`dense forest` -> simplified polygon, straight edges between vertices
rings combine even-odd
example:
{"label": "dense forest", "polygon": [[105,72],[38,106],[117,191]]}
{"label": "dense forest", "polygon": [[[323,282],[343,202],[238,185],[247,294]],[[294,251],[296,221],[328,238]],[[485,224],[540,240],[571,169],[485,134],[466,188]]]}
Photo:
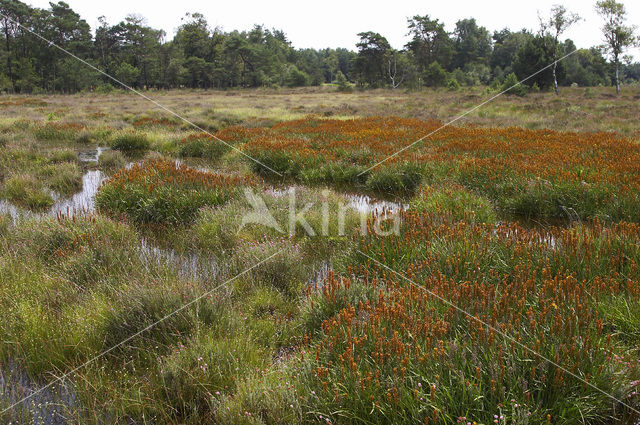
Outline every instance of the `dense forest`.
{"label": "dense forest", "polygon": [[[361,32],[355,51],[342,48],[295,49],[283,31],[256,25],[251,30],[226,32],[209,26],[205,17],[198,13],[187,14],[171,41],[163,31],[149,27],[143,17],[132,14],[114,25],[101,18],[99,27],[94,30],[64,2],[51,3],[48,9],[35,8],[16,0],[0,0],[0,91],[20,93],[47,92],[75,92],[85,90],[111,90],[113,82],[35,35],[39,35],[100,69],[122,82],[136,88],[173,88],[290,87],[336,83],[345,89],[352,83],[360,87],[387,87],[409,89],[431,86],[501,85],[507,77],[524,78],[577,48],[571,40],[562,41],[542,25],[540,29],[512,31],[506,28],[492,33],[472,18],[459,20],[452,31],[448,31],[442,22],[427,15],[410,17],[407,23],[410,40],[402,50],[394,50],[383,35],[373,32]],[[558,84],[584,86],[609,85],[615,83],[615,66],[606,59],[600,47],[579,50],[558,64],[556,72]],[[640,63],[620,62],[620,80],[624,82],[640,81]],[[544,89],[553,88],[553,76],[550,68],[525,82],[529,87]]]}

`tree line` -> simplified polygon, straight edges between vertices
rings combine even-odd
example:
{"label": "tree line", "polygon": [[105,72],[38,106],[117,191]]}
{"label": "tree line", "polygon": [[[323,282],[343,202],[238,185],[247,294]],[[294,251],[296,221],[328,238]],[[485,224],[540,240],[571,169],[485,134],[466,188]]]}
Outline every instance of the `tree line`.
{"label": "tree line", "polygon": [[595,7],[603,19],[604,45],[579,50],[571,40],[561,40],[562,33],[580,18],[561,6],[554,6],[547,17],[540,17],[540,28],[536,31],[503,29],[492,33],[472,18],[459,20],[450,33],[442,22],[427,15],[417,15],[408,19],[407,28],[410,41],[400,50],[393,49],[385,37],[373,31],[361,32],[355,51],[343,48],[295,49],[283,31],[256,25],[250,30],[225,32],[218,28],[211,28],[202,13],[186,14],[174,37],[169,41],[165,32],[148,26],[143,16],[130,15],[117,24],[109,24],[104,17],[99,18],[99,25],[93,33],[88,23],[65,2],[51,3],[47,9],[35,8],[17,0],[0,0],[0,91],[17,93],[56,92],[72,93],[84,90],[111,90],[113,81],[39,38],[36,34],[98,68],[125,84],[138,89],[265,87],[290,87],[336,83],[344,90],[352,86],[416,89],[427,86],[456,88],[460,86],[481,85],[500,86],[526,77],[566,55],[570,56],[527,80],[525,84],[536,90],[574,84],[582,86],[611,85],[640,80],[640,64],[631,62],[624,54],[627,48],[638,42],[634,27],[626,24],[624,6],[614,0],[600,0]]}

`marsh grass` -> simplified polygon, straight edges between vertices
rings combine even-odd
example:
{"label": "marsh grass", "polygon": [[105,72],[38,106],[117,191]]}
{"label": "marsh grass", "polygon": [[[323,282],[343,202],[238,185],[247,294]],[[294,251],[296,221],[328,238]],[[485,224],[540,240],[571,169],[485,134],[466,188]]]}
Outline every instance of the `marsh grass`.
{"label": "marsh grass", "polygon": [[148,150],[150,146],[150,143],[147,137],[144,133],[130,131],[128,132],[122,132],[113,136],[111,143],[111,149],[127,152],[142,152]]}
{"label": "marsh grass", "polygon": [[210,160],[217,160],[229,150],[229,147],[223,143],[205,134],[191,134],[183,139],[180,143],[179,148],[179,155],[182,157],[187,157],[204,158]]}
{"label": "marsh grass", "polygon": [[75,123],[57,122],[45,122],[47,123],[37,124],[32,131],[36,139],[44,141],[69,141],[74,140],[78,133],[80,133],[84,128],[83,126]]}
{"label": "marsh grass", "polygon": [[85,145],[89,145],[95,142],[95,140],[94,136],[90,131],[84,130],[77,134],[74,141],[78,144]]}
{"label": "marsh grass", "polygon": [[0,152],[0,173],[3,177],[0,181],[0,193],[2,197],[21,207],[37,211],[42,211],[54,204],[54,192],[63,196],[68,196],[79,190],[82,186],[82,170],[78,165],[75,152],[69,149],[56,147],[40,151],[13,146]]}
{"label": "marsh grass", "polygon": [[417,195],[411,202],[409,208],[413,211],[418,212],[431,213],[436,212],[449,219],[454,222],[462,220],[477,223],[488,223],[493,224],[497,222],[497,215],[493,206],[489,200],[470,191],[458,185],[453,184],[439,187],[427,186],[418,191]]}
{"label": "marsh grass", "polygon": [[2,192],[3,196],[14,204],[38,211],[45,210],[54,204],[54,200],[50,193],[46,191],[42,185],[35,177],[28,175],[13,175],[4,182]]}
{"label": "marsh grass", "polygon": [[[319,396],[312,410],[339,422],[361,423],[364,416],[369,423],[454,422],[459,418],[484,424],[493,420],[493,415],[504,416],[507,422],[526,418],[535,423],[546,421],[548,415],[560,422],[579,417],[595,421],[618,408],[600,393],[591,390],[547,363],[532,358],[520,347],[481,327],[471,318],[457,313],[362,256],[353,255],[353,277],[330,276],[325,285],[312,294],[306,317],[324,316],[327,307],[337,303],[341,309],[318,328],[312,319],[312,335],[319,340],[315,356],[307,356],[314,372],[302,379]],[[495,231],[495,226],[444,219],[434,213],[406,212],[401,236],[384,241],[373,233],[359,242],[362,250],[388,264],[471,314],[478,314],[511,335],[515,333],[522,343],[571,370],[571,362],[580,362],[580,374],[608,393],[623,397],[630,392],[628,383],[640,374],[637,363],[626,361],[626,348],[617,357],[610,354],[611,345],[600,321],[592,322],[596,310],[606,311],[616,331],[634,338],[636,278],[627,279],[639,260],[636,225],[620,224],[612,234],[598,223],[568,229],[526,230],[510,224]],[[357,297],[347,305],[343,305],[355,288],[372,290],[374,296]],[[583,255],[601,259],[584,267]],[[553,314],[532,316],[531,311],[544,311],[549,306]],[[560,356],[565,346],[571,354]],[[629,263],[616,262],[622,255]],[[612,291],[619,295],[608,299]]]}
{"label": "marsh grass", "polygon": [[[327,189],[318,191],[300,186],[295,186],[285,191],[267,189],[262,191],[255,189],[250,194],[261,199],[274,220],[275,227],[262,223],[243,222],[243,218],[254,212],[254,208],[244,196],[238,198],[221,207],[204,209],[194,224],[188,243],[201,250],[223,256],[233,252],[242,245],[289,237],[300,245],[301,255],[311,262],[322,261],[339,253],[348,251],[352,238],[361,226],[363,214],[350,207],[348,198],[340,194]],[[301,222],[296,222],[294,228],[290,228],[291,200],[292,189],[295,211],[299,211],[308,206],[304,217],[314,235],[310,235]]]}
{"label": "marsh grass", "polygon": [[45,166],[40,169],[38,175],[45,179],[47,186],[52,190],[64,196],[68,196],[78,191],[82,188],[82,171],[76,162],[65,162],[61,163],[57,163]]}
{"label": "marsh grass", "polygon": [[379,193],[387,195],[405,196],[407,195],[412,196],[420,185],[422,181],[424,172],[424,167],[418,164],[406,163],[408,164],[396,164],[386,167],[383,166],[378,169],[372,170],[366,182],[366,186],[368,190],[374,193]]}
{"label": "marsh grass", "polygon": [[186,224],[194,220],[200,208],[208,205],[214,206],[223,204],[236,194],[240,186],[250,182],[241,178],[229,177],[195,170],[168,160],[158,159],[149,159],[122,170],[117,173],[102,185],[96,197],[96,204],[103,211],[114,216],[126,216],[132,221],[146,223],[164,223],[176,225]]}
{"label": "marsh grass", "polygon": [[[299,223],[288,233],[289,197],[285,190],[261,188],[248,175],[269,176],[232,151],[219,151],[183,124],[148,111],[148,105],[128,93],[52,96],[34,106],[11,96],[0,121],[0,192],[7,199],[7,186],[18,200],[77,189],[79,168],[74,150],[87,143],[111,143],[124,134],[121,150],[105,151],[97,164],[112,173],[127,163],[138,145],[149,148],[137,154],[141,163],[115,174],[97,195],[101,213],[90,217],[30,220],[14,225],[10,217],[0,214],[0,329],[2,366],[14,361],[39,386],[137,332],[273,252],[283,252],[69,377],[73,403],[54,401],[71,423],[273,424],[296,423],[475,423],[524,424],[633,422],[637,420],[619,405],[389,273],[356,252],[361,250],[476,315],[620,399],[638,407],[637,383],[639,263],[638,225],[615,221],[637,220],[637,194],[633,186],[638,107],[632,87],[615,101],[605,95],[608,88],[562,90],[561,101],[544,93],[499,99],[467,117],[472,124],[523,127],[491,131],[471,126],[447,129],[409,156],[357,176],[370,165],[413,140],[412,126],[421,131],[433,123],[384,117],[391,115],[424,119],[453,117],[491,95],[483,90],[402,92],[382,90],[336,94],[322,88],[297,90],[179,91],[153,93],[167,105],[285,174],[285,180],[314,187],[296,187],[296,212],[311,202],[306,218],[317,235],[309,236]],[[345,234],[338,234],[337,208],[349,198],[334,191],[322,192],[325,186],[406,197],[410,211],[403,211],[400,236],[358,235],[359,212],[347,208]],[[242,225],[242,217],[252,210],[241,192],[247,185],[260,195],[282,231],[254,223]],[[572,216],[581,219],[567,227],[524,227],[495,217],[515,212],[533,217]],[[561,130],[618,130],[630,136],[586,145],[595,135],[585,134],[573,145],[572,133],[524,132],[541,125]],[[177,269],[185,254],[216,264],[216,274],[186,278]],[[1,422],[28,423],[40,420],[26,409],[0,417]],[[329,205],[328,235],[322,235],[324,199]],[[357,117],[379,116],[369,128],[358,127]],[[175,261],[150,253],[149,245],[175,255]],[[320,265],[334,269],[319,279],[315,272]],[[165,158],[181,155],[190,168]],[[210,174],[193,167],[214,169]]]}
{"label": "marsh grass", "polygon": [[98,159],[98,166],[108,171],[114,171],[119,169],[123,167],[127,163],[127,159],[121,152],[113,150],[107,150],[103,151]]}

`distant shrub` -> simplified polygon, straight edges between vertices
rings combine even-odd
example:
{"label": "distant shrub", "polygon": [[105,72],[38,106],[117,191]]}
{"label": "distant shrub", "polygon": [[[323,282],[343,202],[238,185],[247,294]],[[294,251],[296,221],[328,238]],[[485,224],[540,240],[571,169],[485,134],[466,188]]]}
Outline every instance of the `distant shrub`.
{"label": "distant shrub", "polygon": [[352,91],[352,87],[349,83],[344,74],[340,71],[338,71],[336,75],[336,83],[338,87],[338,91],[347,93]]}
{"label": "distant shrub", "polygon": [[307,85],[309,77],[306,73],[300,70],[294,65],[292,65],[287,73],[285,82],[288,87],[299,87]]}
{"label": "distant shrub", "polygon": [[510,73],[505,79],[501,86],[501,91],[506,91],[506,94],[513,94],[521,97],[527,95],[527,88],[522,84],[518,84],[519,82],[517,77],[515,73]]}
{"label": "distant shrub", "polygon": [[112,149],[128,152],[149,150],[150,143],[147,137],[144,133],[132,132],[127,132],[118,134],[113,138],[111,145]]}
{"label": "distant shrub", "polygon": [[460,89],[460,84],[459,84],[457,79],[453,78],[450,78],[447,82],[446,86],[448,90],[452,91],[456,91]]}
{"label": "distant shrub", "polygon": [[424,75],[425,83],[429,86],[435,87],[439,87],[443,86],[446,82],[447,78],[447,74],[444,68],[436,61],[433,61],[427,68]]}
{"label": "distant shrub", "polygon": [[107,83],[106,83],[98,85],[95,89],[95,93],[102,94],[106,94],[111,93],[116,90],[115,89],[112,84]]}
{"label": "distant shrub", "polygon": [[592,99],[595,98],[595,94],[592,88],[590,87],[586,87],[584,90],[584,97],[588,99]]}

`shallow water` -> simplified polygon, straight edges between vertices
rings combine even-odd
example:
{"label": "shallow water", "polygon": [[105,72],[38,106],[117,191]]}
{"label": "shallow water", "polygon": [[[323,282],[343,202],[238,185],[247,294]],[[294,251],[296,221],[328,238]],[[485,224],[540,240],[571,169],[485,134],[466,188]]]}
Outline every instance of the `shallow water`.
{"label": "shallow water", "polygon": [[[402,203],[374,198],[367,195],[348,193],[340,193],[347,198],[350,207],[359,212],[368,214],[373,212],[380,213],[395,213],[402,209],[407,209],[408,205]],[[273,186],[268,188],[265,192],[276,197],[282,197],[289,196],[291,189],[295,189],[296,186],[291,186],[277,187]]]}
{"label": "shallow water", "polygon": [[100,185],[106,176],[101,170],[90,170],[83,175],[82,182],[82,190],[70,197],[58,200],[45,212],[33,212],[17,206],[6,200],[0,200],[0,214],[7,214],[11,216],[14,222],[18,222],[19,220],[33,217],[40,218],[50,216],[56,216],[61,213],[71,217],[84,214],[90,213],[95,211],[95,196]]}
{"label": "shallow water", "polygon": [[149,242],[146,238],[141,238],[139,254],[143,263],[149,267],[153,265],[166,266],[170,268],[181,278],[187,280],[214,281],[221,271],[213,257],[204,257],[194,253],[185,254],[179,253],[172,249],[162,248]]}
{"label": "shallow water", "polygon": [[[58,382],[41,390],[45,384],[37,382],[31,379],[22,367],[10,361],[0,366],[0,399],[10,405],[20,402],[11,411],[13,423],[28,423],[36,425],[63,425],[68,423],[66,416],[66,409],[76,409],[79,402],[71,384],[67,382]],[[23,401],[26,397],[30,397]]]}
{"label": "shallow water", "polygon": [[[214,281],[220,276],[220,266],[213,257],[201,256],[197,253],[181,254],[172,249],[162,248],[153,244],[149,239],[141,238],[139,254],[146,267],[165,266],[172,270],[183,280]],[[100,185],[106,176],[102,171],[95,169],[86,172],[82,179],[82,190],[69,198],[58,200],[48,211],[41,213],[34,213],[16,206],[5,200],[0,200],[0,213],[8,213],[15,221],[30,217],[40,218],[62,214],[73,216],[95,212],[95,196]],[[21,405],[36,424],[52,425],[65,424],[65,419],[62,415],[65,408],[73,408],[78,403],[71,384],[56,384]],[[24,370],[12,364],[4,364],[0,369],[0,399],[13,403],[37,390],[41,384],[30,380]],[[345,194],[350,207],[362,213],[375,213],[385,215],[409,208],[407,204],[373,198],[367,195]],[[332,266],[330,262],[322,262],[315,267],[311,274],[309,284],[322,285]],[[525,224],[521,219],[511,217],[507,220],[522,223],[524,227],[547,227],[551,225],[567,225],[567,221],[539,222],[530,221]],[[79,160],[85,162],[97,162],[105,147],[79,153]],[[281,197],[288,196],[290,187],[274,188],[266,190],[272,195]],[[551,248],[556,247],[556,242],[552,235],[540,242],[548,243]],[[131,162],[128,167],[135,163]]]}
{"label": "shallow water", "polygon": [[84,151],[80,151],[78,154],[78,160],[81,162],[98,162],[100,155],[105,151],[109,149],[105,147],[95,147],[97,148]]}
{"label": "shallow water", "polygon": [[48,213],[53,216],[62,213],[72,216],[77,214],[88,213],[95,211],[95,196],[101,183],[106,177],[104,173],[99,170],[90,170],[83,177],[83,187],[81,192],[75,194],[70,198],[64,199],[57,202],[51,207]]}
{"label": "shallow water", "polygon": [[[93,169],[86,172],[82,178],[82,190],[68,198],[60,198],[58,194],[52,193],[55,202],[46,212],[33,212],[15,205],[8,200],[0,199],[0,214],[9,214],[15,223],[21,219],[35,217],[39,218],[61,214],[67,215],[71,217],[88,213],[95,212],[95,196],[100,185],[106,176],[101,170]],[[86,163],[98,162],[100,155],[109,148],[97,147],[96,148],[78,152],[78,161]]]}
{"label": "shallow water", "polygon": [[396,213],[402,209],[404,210],[408,209],[408,205],[402,203],[391,201],[376,199],[367,195],[351,194],[347,194],[350,204],[350,206],[360,212],[367,213]]}

